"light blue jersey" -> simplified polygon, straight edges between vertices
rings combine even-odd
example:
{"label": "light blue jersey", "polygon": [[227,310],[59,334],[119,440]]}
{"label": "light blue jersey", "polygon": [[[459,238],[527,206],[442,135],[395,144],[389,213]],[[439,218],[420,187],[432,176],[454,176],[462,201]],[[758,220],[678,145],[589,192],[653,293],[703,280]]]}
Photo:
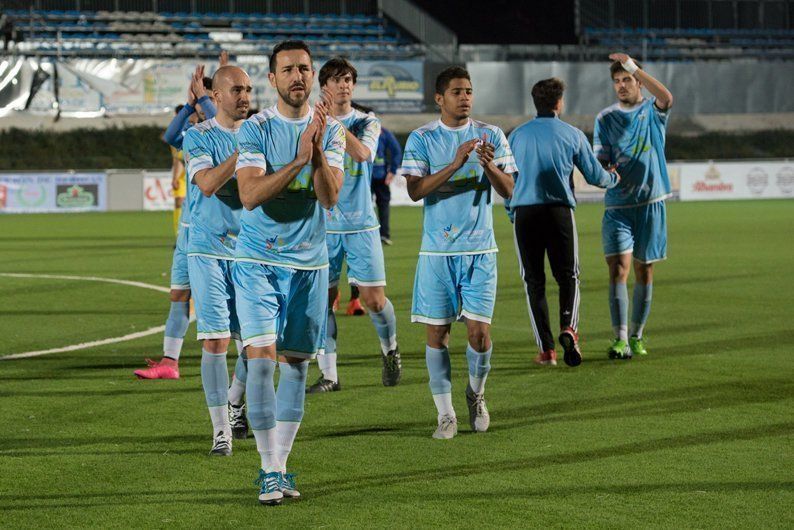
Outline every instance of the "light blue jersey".
{"label": "light blue jersey", "polygon": [[[240,216],[243,208],[239,196],[236,177],[232,176],[213,196],[206,197],[195,184],[190,186],[190,200],[191,224],[188,248],[188,254],[221,259],[233,259],[235,242],[240,228]],[[187,178],[191,182],[199,171],[216,167],[232,156],[237,149],[237,130],[228,129],[222,126],[214,118],[196,125],[187,132],[184,142],[184,150],[187,167]]]}
{"label": "light blue jersey", "polygon": [[328,211],[327,233],[351,233],[378,229],[379,224],[372,205],[371,175],[381,129],[380,121],[376,116],[353,109],[348,115],[336,117],[340,122],[370,150],[370,157],[362,162],[357,162],[346,152],[344,158],[344,181],[339,197],[338,203]]}
{"label": "light blue jersey", "polygon": [[[424,199],[423,234],[420,255],[448,255],[477,254],[497,251],[493,228],[491,185],[479,161],[476,151],[472,151],[466,163],[444,184]],[[497,127],[473,120],[458,128],[447,127],[439,119],[411,132],[406,145],[401,168],[402,174],[423,177],[436,173],[452,162],[459,146],[469,140],[482,138],[485,133],[489,142],[495,146],[494,162],[504,173],[511,174],[517,171],[511,150],[503,131]]]}
{"label": "light blue jersey", "polygon": [[[312,167],[310,162],[277,197],[250,211],[244,210],[241,219],[241,230],[235,255],[237,260],[309,270],[328,267],[328,254],[326,244],[326,221],[323,209],[317,201],[312,178]],[[237,170],[247,167],[263,168],[270,175],[293,161],[296,155],[300,136],[309,123],[313,115],[313,109],[304,118],[292,119],[282,116],[274,106],[249,118],[240,129]],[[344,171],[345,136],[342,127],[333,119],[329,119],[323,140],[324,153],[330,166]]]}
{"label": "light blue jersey", "polygon": [[607,191],[605,199],[606,208],[631,207],[665,199],[671,195],[671,187],[668,176],[664,151],[666,127],[669,113],[658,109],[654,104],[656,99],[652,97],[644,100],[632,109],[623,109],[617,103],[601,111],[595,121],[593,142],[595,153],[601,161],[610,164],[617,164],[617,170],[621,177],[620,183],[614,188]]}
{"label": "light blue jersey", "polygon": [[617,176],[603,169],[583,132],[552,115],[539,116],[515,129],[509,136],[509,143],[518,168],[513,194],[509,202],[510,207],[550,204],[566,205],[573,209],[576,205],[572,180],[574,165],[580,170],[588,183],[603,188],[614,187],[617,183]]}

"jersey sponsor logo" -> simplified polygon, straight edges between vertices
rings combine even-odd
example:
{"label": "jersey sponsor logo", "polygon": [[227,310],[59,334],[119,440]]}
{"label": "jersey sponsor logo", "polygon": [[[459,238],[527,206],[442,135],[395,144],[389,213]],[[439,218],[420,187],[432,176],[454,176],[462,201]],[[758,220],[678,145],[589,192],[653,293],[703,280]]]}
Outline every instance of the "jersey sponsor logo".
{"label": "jersey sponsor logo", "polygon": [[442,229],[442,234],[445,240],[454,239],[459,232],[459,228],[455,227],[452,223]]}
{"label": "jersey sponsor logo", "polygon": [[267,250],[272,250],[279,253],[281,247],[284,245],[284,240],[278,236],[274,236],[265,240]]}
{"label": "jersey sponsor logo", "polygon": [[60,208],[83,208],[97,205],[98,186],[94,184],[81,185],[76,184],[72,185],[58,185],[56,191],[56,206]]}

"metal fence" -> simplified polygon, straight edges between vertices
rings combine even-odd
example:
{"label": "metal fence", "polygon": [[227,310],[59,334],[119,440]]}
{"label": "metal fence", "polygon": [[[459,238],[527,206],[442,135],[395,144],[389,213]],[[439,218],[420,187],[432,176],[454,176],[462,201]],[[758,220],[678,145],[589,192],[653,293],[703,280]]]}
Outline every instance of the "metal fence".
{"label": "metal fence", "polygon": [[792,29],[794,20],[794,0],[576,0],[576,32],[581,35],[585,28],[696,28],[719,29]]}

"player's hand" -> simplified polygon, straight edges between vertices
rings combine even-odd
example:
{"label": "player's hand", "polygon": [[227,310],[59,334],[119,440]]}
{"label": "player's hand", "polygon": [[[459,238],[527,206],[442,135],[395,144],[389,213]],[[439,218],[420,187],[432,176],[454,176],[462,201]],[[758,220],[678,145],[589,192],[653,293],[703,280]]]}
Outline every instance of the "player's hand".
{"label": "player's hand", "polygon": [[317,125],[314,120],[313,120],[302,133],[299,139],[298,151],[295,160],[302,166],[308,164],[312,156],[313,146]]}
{"label": "player's hand", "polygon": [[621,180],[621,177],[617,170],[617,164],[612,164],[614,165],[611,165],[606,168],[608,172],[613,174],[615,175],[617,179],[617,183],[615,184],[619,184]]}
{"label": "player's hand", "polygon": [[630,58],[629,55],[622,53],[613,53],[609,55],[609,59],[613,61],[618,61],[616,62],[624,63],[631,59]]}
{"label": "player's hand", "polygon": [[191,89],[197,100],[207,95],[206,90],[203,83],[204,73],[204,65],[197,65],[196,69],[194,72],[193,77],[191,83]]}
{"label": "player's hand", "polygon": [[312,162],[314,166],[319,165],[321,161],[321,157],[324,157],[323,142],[324,137],[327,126],[328,114],[329,110],[325,102],[321,101],[316,104],[313,122],[316,126],[312,142]]}
{"label": "player's hand", "polygon": [[463,166],[466,162],[470,154],[477,146],[477,144],[482,141],[479,139],[472,139],[460,145],[458,148],[455,156],[453,162],[455,168],[458,169]]}
{"label": "player's hand", "polygon": [[327,109],[327,114],[335,118],[334,109],[334,95],[326,88],[322,88],[321,100],[325,105]]}
{"label": "player's hand", "polygon": [[229,63],[229,55],[227,51],[226,50],[222,50],[219,56],[219,67],[223,67],[228,65]]}
{"label": "player's hand", "polygon": [[394,173],[388,172],[385,177],[385,179],[384,181],[386,186],[389,186],[393,180],[395,176]]}
{"label": "player's hand", "polygon": [[481,141],[477,143],[476,152],[479,158],[480,165],[483,167],[487,167],[493,162],[495,154],[495,146],[487,141],[487,137],[484,133]]}
{"label": "player's hand", "polygon": [[180,180],[178,177],[173,177],[172,179],[171,186],[173,190],[177,190],[179,188]]}

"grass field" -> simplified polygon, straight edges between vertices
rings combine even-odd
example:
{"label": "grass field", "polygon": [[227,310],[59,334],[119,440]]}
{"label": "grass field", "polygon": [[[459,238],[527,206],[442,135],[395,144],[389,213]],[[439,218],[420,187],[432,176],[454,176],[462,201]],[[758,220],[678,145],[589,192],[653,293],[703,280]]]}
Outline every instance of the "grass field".
{"label": "grass field", "polygon": [[[462,433],[452,441],[434,441],[435,412],[426,382],[423,326],[409,324],[411,288],[421,229],[421,210],[405,208],[394,210],[394,246],[386,249],[390,296],[398,312],[404,376],[398,388],[382,388],[377,340],[368,317],[340,317],[339,349],[341,393],[308,396],[305,419],[290,461],[304,499],[278,508],[260,507],[252,483],[259,463],[253,439],[236,443],[233,458],[208,458],[211,432],[199,375],[200,349],[191,325],[182,358],[181,381],[136,381],[131,374],[145,356],[159,357],[161,335],[78,351],[0,362],[0,527],[211,527],[215,528],[268,527],[712,527],[792,528],[794,499],[794,360],[794,286],[794,201],[669,204],[669,260],[657,267],[653,308],[647,331],[650,356],[626,362],[608,361],[603,353],[611,337],[606,294],[606,271],[600,249],[600,205],[583,205],[577,212],[583,273],[581,323],[585,361],[579,369],[534,367],[534,348],[510,230],[502,210],[495,210],[499,243],[499,290],[493,329],[494,353],[486,395],[493,420],[488,434],[471,435],[465,418],[465,328],[454,326],[452,340],[455,403]],[[101,276],[168,286],[171,246],[169,217],[162,213],[0,216],[0,272]],[[82,281],[0,276],[0,354],[20,353],[124,335],[165,323],[167,295],[134,287]],[[556,315],[556,289],[550,288],[551,312]]]}

